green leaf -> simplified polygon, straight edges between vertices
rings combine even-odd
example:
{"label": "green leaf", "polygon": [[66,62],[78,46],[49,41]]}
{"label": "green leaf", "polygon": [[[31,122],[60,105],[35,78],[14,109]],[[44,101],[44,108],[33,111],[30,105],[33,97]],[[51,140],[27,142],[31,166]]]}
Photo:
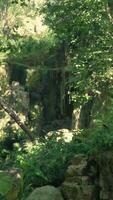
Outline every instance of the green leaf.
{"label": "green leaf", "polygon": [[3,172],[0,172],[0,194],[3,195],[7,194],[9,190],[10,191],[11,190],[13,183],[13,181],[11,177],[7,175]]}

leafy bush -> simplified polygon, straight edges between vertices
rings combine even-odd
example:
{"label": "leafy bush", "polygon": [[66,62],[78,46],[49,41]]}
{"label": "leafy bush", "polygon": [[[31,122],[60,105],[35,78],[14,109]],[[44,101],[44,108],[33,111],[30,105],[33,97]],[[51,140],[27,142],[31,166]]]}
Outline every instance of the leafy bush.
{"label": "leafy bush", "polygon": [[113,150],[113,130],[111,129],[105,129],[104,127],[102,128],[93,130],[91,134],[91,131],[88,137],[88,141],[87,141],[89,144],[89,151],[88,153],[90,154],[99,153],[100,151]]}
{"label": "leafy bush", "polygon": [[8,137],[4,139],[6,140],[2,141],[0,157],[1,157],[0,168],[3,169],[11,167],[18,167],[22,169],[23,169],[24,177],[25,187],[34,187],[41,186],[47,184],[52,184],[56,186],[60,185],[64,178],[65,172],[69,163],[73,156],[77,153],[82,153],[87,151],[87,146],[84,146],[84,142],[78,139],[75,140],[70,143],[67,143],[61,138],[58,142],[56,136],[51,139],[47,139],[42,142],[38,142],[36,146],[31,145],[31,143],[22,144],[16,143],[13,144],[13,148],[11,150],[7,150],[4,145],[4,141],[6,145],[6,141],[10,146],[10,139],[12,143],[12,141],[10,137]]}
{"label": "leafy bush", "polygon": [[20,168],[23,169],[24,176],[25,186],[35,187],[42,186],[48,184],[58,186],[63,182],[65,174],[65,172],[68,166],[70,161],[74,156],[76,154],[82,153],[86,154],[90,151],[90,147],[88,142],[86,142],[84,138],[76,138],[75,141],[70,142],[72,143],[67,143],[62,139],[58,141],[54,138],[50,140],[46,140],[42,143],[38,143],[35,147],[31,147],[31,149],[28,144],[24,149],[24,152],[20,147],[20,154],[18,150],[15,165],[15,166]]}
{"label": "leafy bush", "polygon": [[37,186],[41,186],[46,184],[50,184],[59,185],[63,179],[64,177],[64,172],[66,169],[66,168],[68,145],[62,141],[57,142],[54,140],[50,141],[45,141],[45,143],[41,143],[36,146],[31,148],[31,151],[26,152],[28,153],[22,153],[24,154],[17,155],[17,162],[16,164],[23,169],[25,178],[25,184],[32,184],[33,187]]}

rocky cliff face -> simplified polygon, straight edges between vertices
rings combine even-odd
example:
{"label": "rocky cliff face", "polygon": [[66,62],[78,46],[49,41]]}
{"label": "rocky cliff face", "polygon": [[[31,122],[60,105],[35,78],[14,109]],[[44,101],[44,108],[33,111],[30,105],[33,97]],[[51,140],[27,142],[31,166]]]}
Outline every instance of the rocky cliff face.
{"label": "rocky cliff face", "polygon": [[62,185],[62,192],[65,200],[113,200],[113,153],[108,152],[104,152],[92,158],[88,158],[83,155],[78,155],[71,161],[71,165],[68,168],[65,179],[64,183]]}
{"label": "rocky cliff face", "polygon": [[98,179],[97,172],[97,167],[95,162],[89,163],[86,157],[82,155],[77,155],[72,161],[67,171],[65,180],[63,184],[62,185],[62,191],[65,199],[68,200],[89,200],[96,200],[97,198],[97,192],[96,192]]}

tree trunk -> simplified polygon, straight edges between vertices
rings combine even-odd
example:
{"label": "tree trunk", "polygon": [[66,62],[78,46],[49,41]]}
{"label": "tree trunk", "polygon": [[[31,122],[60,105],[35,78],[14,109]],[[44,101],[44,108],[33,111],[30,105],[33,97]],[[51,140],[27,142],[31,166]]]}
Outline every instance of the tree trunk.
{"label": "tree trunk", "polygon": [[5,101],[4,103],[4,100],[0,98],[0,105],[4,110],[4,111],[8,113],[8,114],[18,125],[28,136],[31,141],[33,142],[34,140],[34,138],[31,132],[27,126],[21,122],[21,120],[18,116],[12,109],[13,108],[9,108],[9,107],[6,103]]}
{"label": "tree trunk", "polygon": [[92,96],[92,99],[91,99],[82,106],[81,109],[79,119],[79,127],[80,129],[89,128],[92,118],[92,110],[94,103],[94,99]]}

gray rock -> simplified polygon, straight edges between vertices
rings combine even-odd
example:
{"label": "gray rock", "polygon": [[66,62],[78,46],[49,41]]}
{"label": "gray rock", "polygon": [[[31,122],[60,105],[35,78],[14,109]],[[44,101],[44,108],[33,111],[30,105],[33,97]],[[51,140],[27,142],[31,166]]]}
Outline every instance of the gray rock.
{"label": "gray rock", "polygon": [[52,186],[47,185],[49,186],[45,186],[38,188],[36,188],[30,195],[27,199],[28,200],[63,200],[63,198],[59,190],[59,189],[56,188]]}

